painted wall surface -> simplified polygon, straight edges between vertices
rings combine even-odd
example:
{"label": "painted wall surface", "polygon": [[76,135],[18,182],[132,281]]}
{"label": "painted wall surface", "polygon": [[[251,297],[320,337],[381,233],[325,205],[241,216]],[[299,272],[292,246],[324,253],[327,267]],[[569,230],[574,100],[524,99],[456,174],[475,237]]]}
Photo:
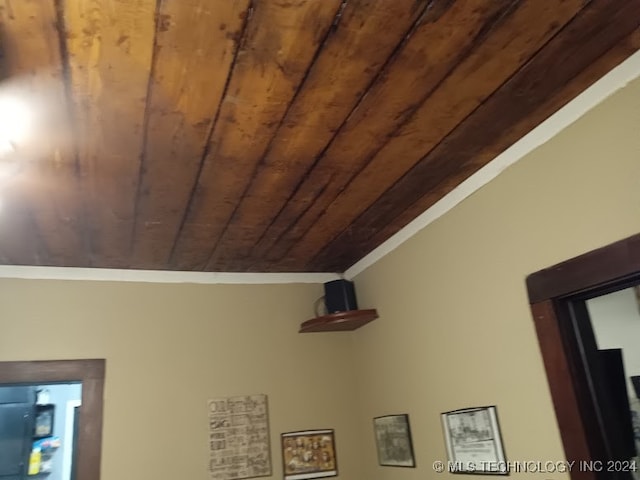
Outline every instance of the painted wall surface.
{"label": "painted wall surface", "polygon": [[273,472],[272,478],[282,478],[279,433],[302,429],[335,428],[340,478],[358,480],[360,450],[355,419],[354,371],[350,336],[338,333],[297,334],[300,323],[313,316],[313,303],[322,293],[322,285],[200,285],[21,280],[0,280],[0,301],[4,309],[0,323],[0,361],[14,360],[104,358],[107,362],[105,393],[102,476],[104,480],[137,479],[141,480],[208,479],[208,432],[207,399],[223,396],[263,393],[268,395]]}
{"label": "painted wall surface", "polygon": [[[609,98],[564,131],[519,161],[482,189],[355,278],[359,302],[377,307],[381,318],[352,334],[359,375],[360,427],[363,440],[364,478],[389,479],[444,478],[432,470],[433,462],[446,459],[439,413],[465,407],[496,405],[508,460],[517,461],[563,461],[564,455],[527,297],[525,276],[556,263],[640,232],[640,81],[635,81]],[[417,469],[402,469],[377,466],[371,422],[372,417],[391,413],[409,413],[415,446]],[[537,478],[567,478],[565,473],[530,473]],[[528,476],[524,473],[512,473],[514,478]]]}
{"label": "painted wall surface", "polygon": [[638,342],[640,338],[640,308],[633,287],[588,300],[587,305],[598,348],[605,349],[621,348],[627,383],[628,394],[632,399],[636,397],[634,389],[629,377],[640,375],[640,346]]}

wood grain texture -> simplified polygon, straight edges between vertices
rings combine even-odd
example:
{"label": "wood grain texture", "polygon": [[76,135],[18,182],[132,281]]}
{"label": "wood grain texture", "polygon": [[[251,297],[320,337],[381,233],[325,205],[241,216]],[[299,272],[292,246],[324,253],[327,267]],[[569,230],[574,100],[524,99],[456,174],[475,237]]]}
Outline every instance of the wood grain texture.
{"label": "wood grain texture", "polygon": [[141,181],[138,194],[132,264],[135,268],[157,268],[166,266],[194,185],[209,136],[224,90],[249,8],[249,0],[165,0],[161,3],[147,113],[147,122]]}
{"label": "wood grain texture", "polygon": [[[298,242],[351,180],[387,141],[392,132],[401,126],[462,60],[472,51],[476,44],[485,40],[495,25],[509,16],[517,3],[512,1],[480,1],[468,0],[453,3],[447,10],[443,8],[429,12],[387,66],[378,81],[372,86],[323,154],[262,238],[254,254],[270,261],[282,261],[290,247]],[[295,264],[295,259],[287,255],[288,260]]]}
{"label": "wood grain texture", "polygon": [[640,0],[294,0],[0,0],[0,73],[9,79],[0,84],[0,95],[17,85],[43,115],[36,129],[37,141],[14,144],[15,156],[1,152],[0,170],[20,156],[19,171],[2,184],[0,263],[10,264],[219,271],[341,271],[360,259],[640,47]]}
{"label": "wood grain texture", "polygon": [[204,269],[220,235],[234,212],[270,142],[335,19],[342,3],[337,0],[306,0],[293,2],[257,2],[248,23],[216,124],[214,128],[202,169],[171,258],[171,267],[185,270]]}
{"label": "wood grain texture", "polygon": [[[3,196],[10,216],[20,217],[26,214],[31,217],[30,230],[3,228],[0,244],[9,236],[16,236],[13,245],[25,248],[29,238],[40,237],[45,244],[38,257],[39,265],[84,266],[89,262],[81,197],[77,172],[76,152],[71,140],[72,130],[67,99],[64,59],[60,47],[61,20],[53,0],[27,0],[17,1],[2,0],[0,4],[0,35],[3,53],[3,72],[8,80],[0,87],[0,95],[16,97],[30,108],[32,117],[27,145],[17,145],[15,157],[21,168],[15,177],[1,179],[6,186]],[[10,254],[15,263],[30,263],[34,260],[16,253]]]}
{"label": "wood grain texture", "polygon": [[[431,150],[501,86],[504,81],[516,72],[569,21],[579,12],[583,5],[581,0],[572,1],[552,6],[548,3],[529,0],[521,3],[489,33],[446,78],[442,83],[420,106],[409,120],[403,124],[348,185],[336,196],[301,239],[288,253],[289,258],[299,258],[303,251],[307,258],[316,254],[330,241],[336,230],[346,229],[361,213]],[[374,233],[361,231],[362,235],[366,237]],[[328,225],[333,225],[332,231],[328,232]]]}
{"label": "wood grain texture", "polygon": [[[391,235],[387,222],[396,222],[406,209],[413,207],[412,213],[425,206],[422,199],[431,193],[443,182],[450,182],[465,167],[473,166],[463,172],[469,175],[498,154],[553,112],[549,106],[557,107],[571,98],[559,96],[571,82],[584,80],[590,76],[580,77],[580,73],[631,35],[640,24],[640,1],[626,2],[623,6],[612,0],[593,1],[521,69],[457,128],[378,199],[310,264],[345,268],[358,259],[374,235],[379,242],[383,231],[387,235]],[[576,90],[582,90],[589,85],[580,84]],[[609,18],[608,22],[601,22],[602,18]],[[554,96],[557,101],[549,103]],[[358,239],[353,238],[356,231]]]}
{"label": "wood grain texture", "polygon": [[393,226],[389,225],[372,236],[371,242],[377,244],[381,243],[434,204],[465,180],[521,138],[524,132],[530,131],[556,112],[607,73],[640,49],[640,28],[636,30],[616,44],[605,54],[585,67],[573,80],[565,84],[555,93],[540,104],[539,108],[513,125],[502,134],[498,142],[488,145],[475,153],[472,159],[466,163],[452,175],[443,180],[415,203],[396,216]]}
{"label": "wood grain texture", "polygon": [[638,234],[563,262],[532,274],[527,277],[527,287],[530,303],[542,302],[547,299],[574,295],[585,289],[585,285],[595,287],[605,284],[613,278],[628,278],[640,272],[640,234]]}
{"label": "wood grain texture", "polygon": [[0,362],[0,383],[58,383],[67,381],[98,380],[104,379],[106,368],[106,361],[103,359],[83,359],[79,360],[26,361],[16,361]]}
{"label": "wood grain texture", "polygon": [[4,264],[17,265],[45,265],[51,260],[40,235],[29,199],[25,195],[19,184],[15,182],[11,185],[5,184],[1,185],[3,189],[2,196],[2,230],[0,234],[0,259]]}
{"label": "wood grain texture", "polygon": [[[313,167],[315,161],[366,92],[398,45],[411,33],[426,12],[428,2],[417,3],[413,0],[403,0],[390,3],[373,0],[354,0],[347,3],[337,26],[326,42],[278,130],[274,135],[251,183],[217,245],[209,263],[218,270],[228,270],[234,268],[237,258],[248,258],[256,244],[308,170]],[[446,3],[441,0],[435,8],[440,9]]]}
{"label": "wood grain texture", "polygon": [[80,169],[87,213],[88,231],[94,266],[122,268],[129,266],[135,211],[135,204],[143,142],[147,91],[153,52],[156,10],[156,0],[72,0],[64,3],[64,20],[66,28],[66,49],[69,55],[72,88],[74,93],[74,112],[78,128],[78,146]]}

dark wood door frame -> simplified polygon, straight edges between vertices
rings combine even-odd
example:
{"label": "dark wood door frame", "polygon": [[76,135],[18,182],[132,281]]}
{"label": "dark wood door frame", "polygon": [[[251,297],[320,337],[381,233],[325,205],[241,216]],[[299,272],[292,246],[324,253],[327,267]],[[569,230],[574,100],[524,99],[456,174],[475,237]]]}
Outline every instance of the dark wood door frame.
{"label": "dark wood door frame", "polygon": [[[574,322],[576,307],[586,299],[625,288],[640,282],[640,234],[638,234],[532,274],[527,277],[528,293],[541,351],[566,456],[569,461],[589,461],[606,459],[607,445],[598,422],[598,406],[589,385],[590,373],[580,352],[581,346]],[[571,472],[572,480],[589,480],[614,477],[578,468],[578,462]]]}
{"label": "dark wood door frame", "polygon": [[82,382],[82,408],[80,414],[80,419],[77,448],[77,480],[100,480],[100,474],[103,407],[103,395],[106,361],[98,358],[89,360],[32,361],[0,362],[0,384],[37,384],[77,382]]}

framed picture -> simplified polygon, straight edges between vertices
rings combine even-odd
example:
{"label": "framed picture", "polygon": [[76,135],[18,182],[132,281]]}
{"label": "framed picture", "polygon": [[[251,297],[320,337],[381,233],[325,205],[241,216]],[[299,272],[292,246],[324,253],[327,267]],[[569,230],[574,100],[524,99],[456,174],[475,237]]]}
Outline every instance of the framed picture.
{"label": "framed picture", "polygon": [[225,480],[229,479],[240,480],[268,476],[272,476],[272,467],[269,425],[268,398],[266,394],[255,394],[251,395],[238,395],[208,399],[209,454],[209,472],[211,480]]}
{"label": "framed picture", "polygon": [[285,433],[281,434],[284,480],[293,480],[319,478],[337,476],[337,462],[335,444],[334,431],[330,429],[324,430],[311,430]]}
{"label": "framed picture", "polygon": [[407,414],[399,414],[377,417],[373,419],[376,444],[379,463],[382,466],[411,467],[415,467],[415,462],[409,422],[409,418]]}
{"label": "framed picture", "polygon": [[443,413],[441,417],[451,473],[469,473],[507,475],[508,471],[495,406],[461,409]]}

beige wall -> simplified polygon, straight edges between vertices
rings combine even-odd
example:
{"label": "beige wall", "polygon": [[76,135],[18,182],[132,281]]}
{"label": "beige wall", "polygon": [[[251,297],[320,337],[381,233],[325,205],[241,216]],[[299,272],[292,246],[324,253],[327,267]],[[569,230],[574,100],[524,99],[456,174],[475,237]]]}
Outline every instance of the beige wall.
{"label": "beige wall", "polygon": [[[381,318],[353,334],[358,367],[361,408],[360,426],[364,450],[364,478],[389,479],[433,479],[432,462],[446,459],[439,414],[450,409],[496,404],[507,456],[511,460],[562,460],[564,456],[527,299],[525,280],[527,274],[640,231],[640,80],[610,98],[546,144],[535,151],[355,279],[360,303],[377,306]],[[377,467],[370,418],[384,413],[410,413],[418,466],[415,470]],[[536,478],[563,478],[563,474],[545,475],[536,474]]]}
{"label": "beige wall", "polygon": [[300,323],[312,316],[314,301],[323,293],[320,285],[184,285],[59,281],[13,280],[0,280],[0,361],[47,359],[107,358],[102,479],[108,480],[134,479],[141,480],[208,479],[207,399],[220,396],[261,393],[268,394],[274,478],[282,478],[279,436],[281,432],[311,428],[335,428],[339,454],[340,477],[356,479],[360,466],[352,387],[354,373],[349,336],[337,333],[297,334]]}

